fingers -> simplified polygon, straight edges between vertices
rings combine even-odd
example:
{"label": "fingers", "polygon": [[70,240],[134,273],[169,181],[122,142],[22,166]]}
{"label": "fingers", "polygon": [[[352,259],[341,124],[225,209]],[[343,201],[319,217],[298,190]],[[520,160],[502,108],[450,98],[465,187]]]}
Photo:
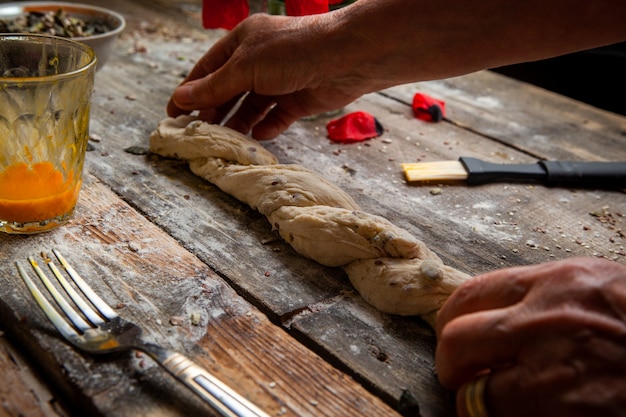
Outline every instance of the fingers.
{"label": "fingers", "polygon": [[280,107],[276,106],[268,113],[266,117],[255,126],[252,131],[252,135],[255,139],[262,140],[266,140],[273,139],[288,128],[294,122],[300,118],[293,116],[293,114]]}
{"label": "fingers", "polygon": [[[582,342],[586,337],[593,339],[590,335],[598,332],[597,337],[604,337],[608,334],[606,325],[602,319],[592,319],[576,311],[565,314],[559,309],[547,311],[541,311],[519,304],[512,307],[473,313],[462,316],[452,321],[444,328],[436,350],[436,364],[439,379],[444,387],[457,389],[480,373],[487,371],[496,372],[503,369],[529,366],[538,371],[556,368],[559,361],[566,363],[579,354],[588,362],[591,357],[588,352],[582,353]],[[571,336],[581,329],[586,327],[588,335],[577,337]],[[596,346],[600,342],[588,342],[586,346]]]}
{"label": "fingers", "polygon": [[[484,391],[485,404],[492,417],[547,416],[553,417],[590,415],[589,409],[600,410],[613,400],[626,398],[626,390],[614,390],[616,374],[623,380],[624,337],[626,329],[623,318],[626,282],[626,269],[619,264],[593,259],[572,259],[533,266],[496,271],[477,277],[464,285],[452,295],[442,310],[437,322],[438,340],[436,366],[441,384],[457,391],[458,416],[477,417],[467,409],[473,407],[467,393],[475,389],[476,376],[487,372],[491,375]],[[589,390],[603,394],[603,399],[596,400]],[[596,415],[613,415],[600,412]]]}
{"label": "fingers", "polygon": [[240,103],[238,108],[226,123],[226,126],[241,132],[246,133],[250,131],[259,121],[263,119],[270,110],[276,103],[274,98],[257,94],[254,92],[249,92],[246,96]]}
{"label": "fingers", "polygon": [[221,38],[206,52],[194,66],[185,79],[181,84],[191,81],[203,78],[207,75],[212,73],[224,65],[229,60],[239,43],[237,33],[237,28]]}
{"label": "fingers", "polygon": [[[198,112],[198,117],[202,120],[207,121],[212,123],[221,124],[225,122],[228,119],[226,118],[231,116],[232,111],[238,107],[240,102],[246,97],[246,94],[242,94],[241,96],[234,97],[230,100],[222,105],[216,108],[212,108],[204,110]],[[247,131],[242,131],[242,133],[247,133]]]}
{"label": "fingers", "polygon": [[[252,89],[250,78],[246,74],[239,71],[239,67],[229,68],[228,62],[223,66],[216,70],[209,73],[201,78],[193,79],[181,85],[174,90],[171,100],[177,108],[188,111],[219,107],[233,98],[238,96]],[[228,74],[227,78],[224,74]]]}
{"label": "fingers", "polygon": [[248,79],[245,75],[237,72],[237,66],[233,67],[227,78],[224,74],[224,66],[228,67],[228,63],[239,44],[239,36],[236,28],[219,40],[196,64],[185,79],[174,91],[167,105],[166,109],[169,116],[175,117],[181,114],[187,114],[195,110],[206,113],[221,106],[251,89]]}
{"label": "fingers", "polygon": [[487,404],[487,386],[490,376],[488,373],[477,377],[461,387],[458,391],[456,400],[457,416],[460,417],[486,417],[490,416],[489,409],[490,408]]}
{"label": "fingers", "polygon": [[284,131],[297,120],[310,114],[301,103],[302,100],[309,100],[307,104],[313,101],[307,90],[294,93],[276,96],[267,96],[251,92],[244,99],[235,113],[225,125],[243,133],[247,133],[252,130],[252,136],[258,140],[268,140],[274,138]]}
{"label": "fingers", "polygon": [[609,371],[587,374],[576,379],[558,370],[554,371],[548,365],[538,369],[529,363],[525,363],[495,371],[475,377],[459,388],[456,394],[456,407],[458,417],[565,417],[610,416],[622,415],[626,391],[618,386],[623,386],[623,374]]}
{"label": "fingers", "polygon": [[510,306],[520,301],[527,293],[532,283],[526,278],[529,274],[528,270],[534,267],[518,267],[495,271],[472,278],[452,293],[438,314],[436,328],[439,337],[444,326],[456,317],[483,310],[500,308]]}
{"label": "fingers", "polygon": [[[301,109],[294,111],[277,104],[276,98],[257,94],[249,91],[242,99],[238,96],[217,107],[210,107],[198,110],[198,118],[213,123],[222,123],[228,115],[225,125],[244,134],[252,131],[252,136],[259,140],[268,140],[274,138],[287,129],[290,125],[301,117],[309,114]],[[190,99],[183,95],[195,95],[196,82],[191,82],[177,89],[176,94],[181,94],[182,100]],[[168,105],[168,116],[176,117],[182,114],[189,114],[190,111],[182,110],[175,102],[171,101]],[[234,114],[229,114],[235,109]],[[189,87],[189,91],[184,90]]]}
{"label": "fingers", "polygon": [[252,131],[252,136],[259,140],[265,140],[274,138],[284,131],[297,120],[310,114],[305,110],[299,102],[297,98],[307,94],[304,92],[276,97],[276,104],[254,127]]}
{"label": "fingers", "polygon": [[528,396],[523,388],[526,377],[516,368],[510,368],[478,376],[462,386],[456,393],[456,408],[458,417],[494,417],[498,416],[515,417],[526,417],[530,416],[539,417],[538,402],[535,398]]}
{"label": "fingers", "polygon": [[440,381],[446,387],[456,389],[475,375],[483,370],[506,366],[516,361],[520,350],[532,336],[529,332],[533,329],[526,319],[524,306],[519,304],[528,294],[540,269],[535,266],[504,269],[475,277],[464,284],[453,293],[438,314],[436,326],[438,341],[436,356],[436,364]]}
{"label": "fingers", "polygon": [[524,345],[525,333],[517,329],[515,323],[510,323],[511,309],[498,309],[465,315],[452,321],[444,328],[437,345],[435,361],[439,379],[442,385],[450,389],[457,389],[464,383],[474,378],[477,374],[486,370],[501,368],[515,362],[520,350]]}
{"label": "fingers", "polygon": [[[578,300],[588,308],[592,305],[594,309],[602,310],[601,301],[594,298],[598,294],[592,289],[608,287],[608,281],[625,282],[619,278],[625,276],[625,267],[614,262],[592,258],[572,258],[570,259],[536,265],[511,268],[499,270],[475,277],[464,284],[451,295],[438,314],[436,328],[439,337],[443,328],[451,321],[460,316],[484,310],[503,308],[522,302],[527,304],[536,303],[538,307],[546,309],[555,305]],[[606,297],[617,298],[618,291],[612,291]],[[616,312],[607,310],[608,315]]]}
{"label": "fingers", "polygon": [[188,114],[194,111],[199,111],[201,119],[214,123],[220,123],[224,118],[237,103],[241,97],[248,91],[243,82],[241,88],[237,88],[236,84],[228,85],[220,81],[221,70],[215,73],[210,74],[200,79],[190,81],[181,85],[175,89],[166,107],[167,114],[171,117],[176,117],[182,114]]}

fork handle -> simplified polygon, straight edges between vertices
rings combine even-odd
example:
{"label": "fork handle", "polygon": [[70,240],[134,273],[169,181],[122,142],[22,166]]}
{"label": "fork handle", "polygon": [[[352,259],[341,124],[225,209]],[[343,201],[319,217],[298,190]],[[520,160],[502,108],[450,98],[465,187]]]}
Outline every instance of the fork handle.
{"label": "fork handle", "polygon": [[147,344],[140,349],[147,353],[171,374],[189,388],[217,411],[224,417],[269,417],[269,415],[258,408],[206,370],[198,365],[182,354],[151,344]]}

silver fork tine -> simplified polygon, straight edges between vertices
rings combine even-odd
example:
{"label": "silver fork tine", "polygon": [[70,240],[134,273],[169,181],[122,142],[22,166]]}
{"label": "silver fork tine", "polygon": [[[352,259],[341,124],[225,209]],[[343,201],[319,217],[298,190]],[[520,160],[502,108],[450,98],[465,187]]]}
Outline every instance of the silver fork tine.
{"label": "silver fork tine", "polygon": [[[63,267],[76,284],[89,300],[98,310],[103,316],[110,320],[111,320],[119,316],[105,301],[100,298],[65,259],[56,249],[51,249]],[[72,299],[76,300],[72,295]],[[84,313],[86,311],[81,308]],[[67,285],[70,289],[71,286]],[[86,307],[90,309],[87,305]]]}
{"label": "silver fork tine", "polygon": [[82,318],[66,300],[54,286],[50,280],[40,267],[35,259],[29,256],[28,260],[35,271],[53,298],[62,310],[71,321],[80,331],[84,332],[93,327]]}
{"label": "silver fork tine", "polygon": [[47,299],[43,295],[23,268],[19,262],[16,262],[16,264],[18,271],[37,303],[54,326],[63,336],[71,340],[78,335],[77,331],[61,316]]}
{"label": "silver fork tine", "polygon": [[88,319],[92,324],[99,325],[105,323],[104,319],[87,303],[84,300],[69,283],[50,258],[45,259],[49,268],[69,296],[79,309]]}
{"label": "silver fork tine", "polygon": [[[96,311],[83,299],[83,295],[104,315],[97,320],[103,321],[104,317],[110,318],[112,322],[104,321],[102,325],[89,326],[82,316],[70,306],[32,257],[28,258],[33,268],[57,303],[65,310],[68,317],[80,323],[74,327],[42,293],[19,262],[15,262],[19,273],[37,303],[62,336],[79,349],[94,353],[114,352],[135,349],[145,352],[172,375],[184,384],[223,416],[234,417],[268,417],[270,416],[225,384],[208,371],[202,368],[183,355],[152,343],[147,342],[141,338],[141,327],[134,323],[124,320],[95,293],[57,250],[53,248],[53,252],[63,268],[81,291],[74,290],[70,280],[65,278],[60,269],[55,267],[51,259],[42,253],[42,257],[67,293],[80,307],[85,314],[96,315]],[[83,328],[83,334],[78,332]]]}

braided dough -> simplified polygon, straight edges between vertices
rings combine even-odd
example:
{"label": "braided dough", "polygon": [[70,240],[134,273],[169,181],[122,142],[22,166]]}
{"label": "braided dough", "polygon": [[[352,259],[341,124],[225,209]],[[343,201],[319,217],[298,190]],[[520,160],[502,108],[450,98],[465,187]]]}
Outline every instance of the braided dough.
{"label": "braided dough", "polygon": [[188,161],[191,171],[263,214],[286,242],[297,252],[324,265],[343,268],[356,289],[366,301],[383,312],[402,315],[419,315],[433,326],[437,312],[448,297],[469,275],[448,266],[422,242],[382,217],[363,212],[349,195],[315,172],[297,165],[278,164],[277,158],[256,141],[229,128],[203,122],[192,116],[163,119],[150,137],[150,151],[159,155]]}

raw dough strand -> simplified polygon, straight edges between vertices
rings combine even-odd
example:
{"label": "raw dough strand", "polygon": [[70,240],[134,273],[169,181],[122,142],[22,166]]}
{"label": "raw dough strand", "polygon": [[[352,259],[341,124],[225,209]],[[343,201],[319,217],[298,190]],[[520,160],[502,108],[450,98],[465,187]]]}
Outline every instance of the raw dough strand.
{"label": "raw dough strand", "polygon": [[150,137],[150,148],[153,153],[188,161],[192,172],[263,214],[286,242],[299,254],[327,266],[342,267],[355,288],[367,302],[385,313],[403,315],[419,315],[434,328],[436,314],[450,294],[470,276],[444,264],[438,256],[407,231],[394,225],[383,217],[363,212],[349,195],[317,173],[301,166],[290,164],[279,164],[277,158],[256,141],[229,128],[200,121],[191,115],[163,119]]}

